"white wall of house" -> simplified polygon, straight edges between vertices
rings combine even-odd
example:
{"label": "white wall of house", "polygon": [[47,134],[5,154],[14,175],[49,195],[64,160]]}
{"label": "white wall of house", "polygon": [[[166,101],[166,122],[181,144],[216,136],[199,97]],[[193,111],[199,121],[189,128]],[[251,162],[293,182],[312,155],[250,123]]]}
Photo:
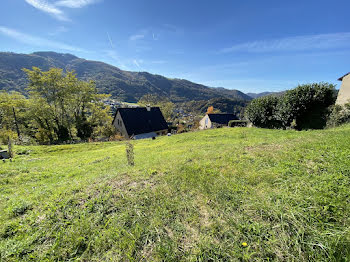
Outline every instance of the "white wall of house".
{"label": "white wall of house", "polygon": [[212,122],[211,122],[209,117],[207,116],[209,115],[206,115],[200,120],[199,125],[199,129],[201,130],[205,129],[212,128]]}
{"label": "white wall of house", "polygon": [[129,137],[129,136],[127,132],[121,116],[120,113],[121,112],[118,112],[113,122],[113,124],[117,131],[121,133],[122,135],[123,136],[128,139]]}
{"label": "white wall of house", "polygon": [[343,105],[349,102],[350,102],[350,74],[343,77],[341,87],[339,91],[338,96],[336,102],[336,104],[341,105]]}
{"label": "white wall of house", "polygon": [[151,133],[145,133],[137,135],[136,134],[133,138],[137,140],[138,139],[143,139],[155,137],[158,135],[154,132],[149,132]]}
{"label": "white wall of house", "polygon": [[166,135],[168,130],[161,130],[157,131],[148,133],[139,134],[134,136],[133,139],[142,139],[151,138],[163,135]]}

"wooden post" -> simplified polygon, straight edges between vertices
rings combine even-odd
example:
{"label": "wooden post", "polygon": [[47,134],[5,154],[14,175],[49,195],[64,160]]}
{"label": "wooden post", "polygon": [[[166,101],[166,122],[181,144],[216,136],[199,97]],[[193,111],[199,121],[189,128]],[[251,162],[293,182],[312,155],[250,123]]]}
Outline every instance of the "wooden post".
{"label": "wooden post", "polygon": [[133,144],[129,143],[131,142],[126,142],[126,154],[128,163],[130,166],[134,166],[134,148]]}
{"label": "wooden post", "polygon": [[11,138],[9,136],[8,139],[8,153],[10,158],[13,158],[14,154],[13,156],[13,148],[11,147],[13,147]]}

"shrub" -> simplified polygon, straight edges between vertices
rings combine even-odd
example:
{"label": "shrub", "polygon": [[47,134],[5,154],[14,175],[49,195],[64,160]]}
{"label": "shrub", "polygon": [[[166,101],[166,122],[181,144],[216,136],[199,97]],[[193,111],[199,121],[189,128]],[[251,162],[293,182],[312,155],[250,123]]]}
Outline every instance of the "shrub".
{"label": "shrub", "polygon": [[249,121],[247,120],[231,120],[230,122],[229,120],[228,126],[231,127],[246,127],[248,125]]}
{"label": "shrub", "polygon": [[331,84],[321,82],[312,84],[300,85],[294,89],[287,91],[282,97],[270,96],[262,97],[254,100],[249,104],[246,110],[246,116],[256,127],[271,128],[293,128],[298,130],[307,129],[319,129],[325,127],[330,113],[330,107],[335,103],[336,95],[335,86]]}
{"label": "shrub", "polygon": [[341,125],[346,123],[350,123],[350,102],[342,106],[338,105],[334,105],[331,109],[331,112],[328,118],[327,122],[327,126],[329,127],[333,127]]}
{"label": "shrub", "polygon": [[307,129],[320,129],[326,127],[327,118],[330,112],[329,107],[335,103],[336,98],[334,85],[326,83],[316,83],[312,84],[299,85],[297,88],[287,91],[282,97],[281,96],[277,105],[277,114],[276,118],[281,122],[283,128],[291,127],[298,130]]}
{"label": "shrub", "polygon": [[281,127],[281,123],[277,118],[277,105],[279,101],[279,98],[275,96],[266,96],[262,97],[252,100],[246,109],[245,114],[247,119],[252,122],[254,126],[265,128],[277,128]]}

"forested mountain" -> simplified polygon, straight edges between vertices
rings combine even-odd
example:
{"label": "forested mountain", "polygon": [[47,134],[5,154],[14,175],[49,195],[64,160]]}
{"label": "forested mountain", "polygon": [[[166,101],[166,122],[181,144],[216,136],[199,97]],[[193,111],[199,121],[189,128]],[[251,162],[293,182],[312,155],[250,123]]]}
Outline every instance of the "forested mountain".
{"label": "forested mountain", "polygon": [[219,110],[222,113],[232,113],[238,116],[239,117],[243,117],[244,108],[247,106],[248,102],[249,101],[231,99],[227,98],[214,98],[209,100],[193,101],[185,102],[181,104],[181,107],[187,112],[191,112],[195,113],[199,115],[204,115],[207,111],[208,107],[213,106],[215,110]]}
{"label": "forested mountain", "polygon": [[113,98],[119,99],[123,101],[132,102],[138,101],[144,94],[155,94],[168,97],[172,102],[184,102],[194,100],[207,100],[215,98],[222,97],[238,100],[251,100],[251,97],[237,90],[232,90],[221,88],[213,88],[181,79],[171,79],[163,76],[151,74],[146,72],[135,72],[125,71],[111,65],[101,62],[82,59],[70,54],[64,54],[52,52],[38,52],[30,54],[19,54],[7,52],[0,52],[0,90],[14,90],[24,92],[27,84],[26,76],[22,69],[27,68],[31,69],[34,65],[45,71],[52,67],[56,67],[69,70],[75,70],[79,79],[84,80],[95,80],[98,91],[102,93],[111,94]]}

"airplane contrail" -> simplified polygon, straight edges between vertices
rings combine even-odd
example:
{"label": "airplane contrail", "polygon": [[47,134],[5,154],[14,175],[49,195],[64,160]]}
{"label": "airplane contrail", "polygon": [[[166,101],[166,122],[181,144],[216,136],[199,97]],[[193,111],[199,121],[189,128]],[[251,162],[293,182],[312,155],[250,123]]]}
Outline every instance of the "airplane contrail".
{"label": "airplane contrail", "polygon": [[110,44],[113,49],[114,47],[114,46],[111,38],[107,30],[107,36]]}

